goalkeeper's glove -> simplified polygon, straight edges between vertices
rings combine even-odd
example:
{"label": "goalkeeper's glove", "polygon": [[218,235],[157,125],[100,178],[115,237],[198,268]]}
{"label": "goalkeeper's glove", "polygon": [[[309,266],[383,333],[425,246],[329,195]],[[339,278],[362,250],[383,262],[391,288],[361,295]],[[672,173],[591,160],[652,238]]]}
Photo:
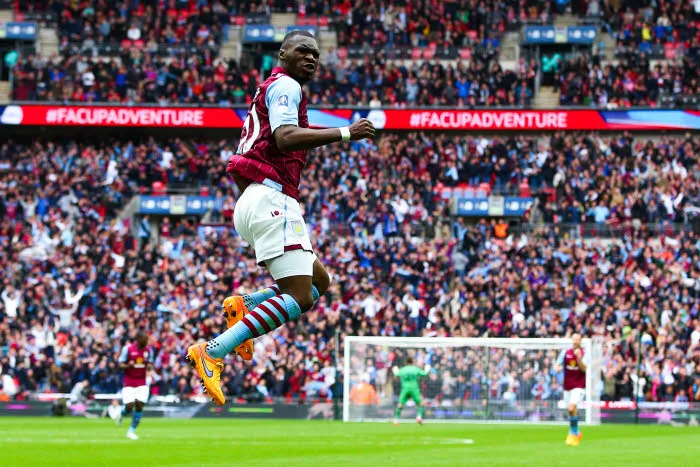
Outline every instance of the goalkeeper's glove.
{"label": "goalkeeper's glove", "polygon": [[430,364],[426,364],[424,368],[425,373],[426,372],[430,372],[431,368]]}
{"label": "goalkeeper's glove", "polygon": [[392,369],[392,373],[396,376],[400,375],[399,374],[399,370],[398,366],[394,366]]}

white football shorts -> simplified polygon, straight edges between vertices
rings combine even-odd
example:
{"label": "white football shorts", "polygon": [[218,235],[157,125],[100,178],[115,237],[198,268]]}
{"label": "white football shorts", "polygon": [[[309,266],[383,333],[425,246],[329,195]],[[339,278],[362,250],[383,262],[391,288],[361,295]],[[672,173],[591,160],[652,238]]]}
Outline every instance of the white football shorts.
{"label": "white football shorts", "polygon": [[298,275],[313,276],[313,263],[317,258],[313,251],[307,227],[302,215],[301,208],[297,200],[267,185],[253,183],[247,187],[236,203],[234,214],[234,227],[239,235],[254,248],[258,264],[266,264],[274,280]]}
{"label": "white football shorts", "polygon": [[148,384],[143,386],[133,387],[124,387],[122,390],[122,400],[123,404],[128,404],[137,401],[144,403],[148,402],[150,392]]}
{"label": "white football shorts", "polygon": [[577,407],[584,401],[585,397],[585,389],[581,388],[575,388],[568,391],[564,391],[564,401],[567,407],[572,404]]}

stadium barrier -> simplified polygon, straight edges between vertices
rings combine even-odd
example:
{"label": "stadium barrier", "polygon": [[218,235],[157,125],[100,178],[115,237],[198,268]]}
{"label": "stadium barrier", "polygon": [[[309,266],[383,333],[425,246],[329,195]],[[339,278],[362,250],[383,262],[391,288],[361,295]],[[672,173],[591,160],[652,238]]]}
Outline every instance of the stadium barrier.
{"label": "stadium barrier", "polygon": [[[700,130],[700,110],[598,110],[570,109],[548,110],[486,109],[475,110],[454,108],[432,109],[394,109],[342,108],[325,109],[313,108],[308,110],[311,127],[322,128],[345,126],[360,118],[369,118],[379,130],[391,130],[522,131],[607,131],[611,130],[658,131],[674,130],[679,131]],[[225,129],[241,129],[247,114],[247,107],[180,107],[85,105],[40,105],[16,103],[0,107],[0,125],[59,127],[72,126],[113,127]]]}
{"label": "stadium barrier", "polygon": [[[255,418],[278,419],[321,419],[330,420],[334,419],[334,406],[332,402],[324,401],[314,401],[306,403],[233,403],[220,407],[208,403],[189,401],[181,401],[175,396],[160,397],[155,395],[144,408],[146,417],[183,418]],[[41,398],[43,400],[7,401],[0,402],[0,416],[50,416],[59,415],[82,416],[97,418],[106,416],[106,410],[115,398],[119,400],[121,396],[112,394],[95,395],[93,399],[72,403],[68,402],[70,394],[51,394]],[[57,407],[67,407],[66,413],[57,414]]]}
{"label": "stadium barrier", "polygon": [[684,214],[687,218],[687,223],[682,224],[665,221],[657,223],[641,223],[636,226],[629,222],[618,225],[613,225],[597,223],[589,223],[573,224],[569,223],[541,224],[521,223],[509,226],[509,233],[516,235],[524,234],[528,235],[540,232],[556,232],[560,235],[575,238],[622,238],[626,235],[641,234],[659,236],[674,236],[683,232],[700,231],[700,224],[695,220],[700,218],[695,212],[692,206],[688,209],[684,210]]}
{"label": "stadium barrier", "polygon": [[[172,418],[248,418],[271,419],[324,419],[329,420],[334,418],[333,403],[327,402],[301,404],[291,403],[245,404],[235,403],[220,407],[204,403],[172,401],[167,398],[154,397],[144,410],[147,417]],[[700,420],[700,404],[684,402],[644,402],[623,401],[619,402],[601,402],[596,405],[600,408],[601,423],[615,423],[665,424],[676,425],[697,425]],[[54,401],[46,400],[14,401],[0,402],[0,416],[53,416],[56,401],[62,399],[57,397]],[[98,395],[86,403],[68,404],[68,415],[95,418],[103,416],[114,395]],[[480,401],[466,401],[462,408],[444,406],[437,407],[428,403],[425,412],[426,419],[438,419],[445,420],[465,416],[458,411],[463,410],[475,411],[479,409]],[[415,408],[405,407],[405,415],[411,417]],[[557,404],[556,400],[539,404]],[[382,414],[390,419],[392,413]]]}

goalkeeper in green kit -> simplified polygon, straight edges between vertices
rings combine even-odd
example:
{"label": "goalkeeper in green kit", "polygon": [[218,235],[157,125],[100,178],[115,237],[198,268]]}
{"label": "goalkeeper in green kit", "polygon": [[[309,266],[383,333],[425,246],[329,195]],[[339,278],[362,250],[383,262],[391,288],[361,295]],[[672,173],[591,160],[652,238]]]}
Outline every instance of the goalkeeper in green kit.
{"label": "goalkeeper in green kit", "polygon": [[400,378],[401,388],[398,405],[395,412],[394,425],[398,425],[401,412],[406,402],[410,399],[414,401],[417,407],[417,414],[416,421],[422,425],[423,407],[423,403],[419,386],[419,378],[427,376],[430,370],[430,366],[426,364],[425,369],[421,369],[414,365],[413,358],[408,357],[406,361],[406,366],[400,369],[396,366],[392,367],[393,374]]}

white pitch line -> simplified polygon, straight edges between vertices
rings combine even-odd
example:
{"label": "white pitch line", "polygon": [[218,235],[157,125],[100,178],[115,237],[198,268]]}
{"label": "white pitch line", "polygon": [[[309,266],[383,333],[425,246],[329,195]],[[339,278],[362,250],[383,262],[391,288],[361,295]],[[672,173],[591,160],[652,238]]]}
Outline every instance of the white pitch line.
{"label": "white pitch line", "polygon": [[449,445],[460,444],[469,445],[474,444],[474,439],[468,439],[446,438],[448,439],[442,438],[428,438],[430,439],[425,439],[424,444],[445,444]]}

